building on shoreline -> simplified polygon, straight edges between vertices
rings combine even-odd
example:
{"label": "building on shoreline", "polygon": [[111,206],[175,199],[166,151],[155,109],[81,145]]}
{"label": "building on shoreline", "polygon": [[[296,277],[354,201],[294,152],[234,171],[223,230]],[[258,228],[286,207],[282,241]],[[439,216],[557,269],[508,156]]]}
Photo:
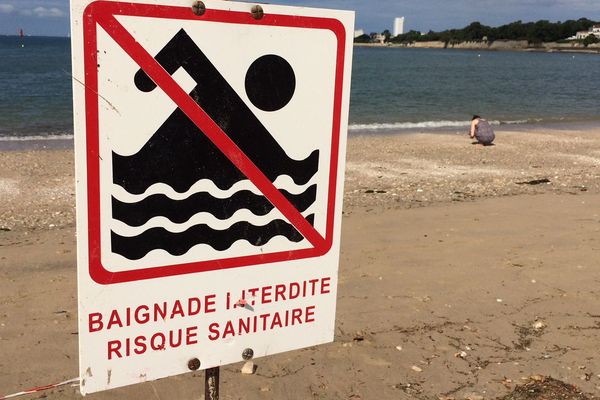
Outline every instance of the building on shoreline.
{"label": "building on shoreline", "polygon": [[403,34],[404,32],[404,25],[405,17],[398,17],[394,19],[393,36],[397,36]]}
{"label": "building on shoreline", "polygon": [[588,36],[593,35],[600,39],[600,25],[595,25],[587,31],[581,31],[577,32],[575,36],[570,37],[566,40],[579,40],[586,39]]}
{"label": "building on shoreline", "polygon": [[376,33],[372,33],[370,36],[371,36],[371,42],[374,43],[384,44],[386,40],[386,36],[383,34]]}

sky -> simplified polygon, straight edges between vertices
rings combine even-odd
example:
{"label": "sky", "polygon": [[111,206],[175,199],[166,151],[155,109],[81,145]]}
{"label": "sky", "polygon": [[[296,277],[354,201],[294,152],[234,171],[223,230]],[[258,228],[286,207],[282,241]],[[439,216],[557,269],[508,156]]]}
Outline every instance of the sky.
{"label": "sky", "polygon": [[[584,17],[594,20],[600,20],[600,0],[273,0],[270,2],[280,4],[356,10],[357,14],[356,29],[363,29],[367,32],[380,32],[386,29],[392,30],[393,19],[397,16],[405,16],[405,31],[412,29],[424,32],[431,30],[437,31],[453,28],[461,28],[476,20],[486,25],[496,26],[518,20],[527,21],[535,21],[545,19],[556,22]],[[22,27],[28,35],[67,36],[69,31],[69,0],[0,0],[0,34],[17,34]]]}

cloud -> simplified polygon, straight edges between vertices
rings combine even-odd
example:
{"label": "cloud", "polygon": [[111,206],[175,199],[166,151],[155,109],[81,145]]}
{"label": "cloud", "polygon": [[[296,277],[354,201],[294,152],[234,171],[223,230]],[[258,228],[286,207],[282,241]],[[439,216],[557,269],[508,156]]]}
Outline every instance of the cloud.
{"label": "cloud", "polygon": [[52,5],[47,5],[46,7],[40,6],[35,7],[34,4],[29,4],[29,8],[25,4],[21,4],[17,7],[11,4],[5,3],[0,3],[0,14],[10,14],[17,13],[21,16],[30,17],[34,16],[40,18],[60,18],[66,16],[66,13],[62,9]]}
{"label": "cloud", "polygon": [[0,13],[10,14],[11,13],[15,10],[15,8],[14,6],[10,4],[0,3]]}
{"label": "cloud", "polygon": [[[64,17],[65,13],[60,9],[55,7],[47,8],[39,6],[32,10],[24,10],[21,12],[25,15],[34,15],[40,18],[57,18]],[[27,11],[31,11],[31,14],[26,14]]]}

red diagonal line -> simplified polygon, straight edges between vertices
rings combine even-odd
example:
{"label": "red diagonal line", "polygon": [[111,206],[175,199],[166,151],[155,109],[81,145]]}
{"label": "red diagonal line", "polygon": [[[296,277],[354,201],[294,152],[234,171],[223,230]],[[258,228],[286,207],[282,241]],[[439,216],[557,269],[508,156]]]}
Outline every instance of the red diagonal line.
{"label": "red diagonal line", "polygon": [[135,39],[116,19],[113,15],[100,15],[97,21],[102,27],[144,71],[151,78],[219,149],[263,194],[315,248],[321,248],[326,246],[325,240],[320,234],[258,168],[211,118],[176,82],[172,77]]}

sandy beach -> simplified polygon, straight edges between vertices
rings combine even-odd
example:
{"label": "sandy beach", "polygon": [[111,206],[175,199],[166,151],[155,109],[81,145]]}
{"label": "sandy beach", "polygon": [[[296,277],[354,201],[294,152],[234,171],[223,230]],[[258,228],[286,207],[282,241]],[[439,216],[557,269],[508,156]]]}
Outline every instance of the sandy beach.
{"label": "sandy beach", "polygon": [[[439,400],[526,399],[510,396],[518,385],[531,384],[551,377],[586,394],[568,399],[595,399],[600,390],[600,358],[597,334],[600,327],[599,293],[600,227],[600,128],[564,127],[560,129],[544,127],[505,130],[499,126],[495,146],[473,145],[463,132],[351,136],[348,148],[336,339],[332,344],[255,360],[258,367],[254,375],[240,375],[241,363],[221,368],[221,399],[408,399]],[[0,384],[0,396],[78,376],[76,279],[74,163],[72,149],[0,151]],[[91,399],[203,399],[203,373],[190,374],[92,395]],[[78,387],[66,386],[44,392],[48,399],[79,399]]]}

